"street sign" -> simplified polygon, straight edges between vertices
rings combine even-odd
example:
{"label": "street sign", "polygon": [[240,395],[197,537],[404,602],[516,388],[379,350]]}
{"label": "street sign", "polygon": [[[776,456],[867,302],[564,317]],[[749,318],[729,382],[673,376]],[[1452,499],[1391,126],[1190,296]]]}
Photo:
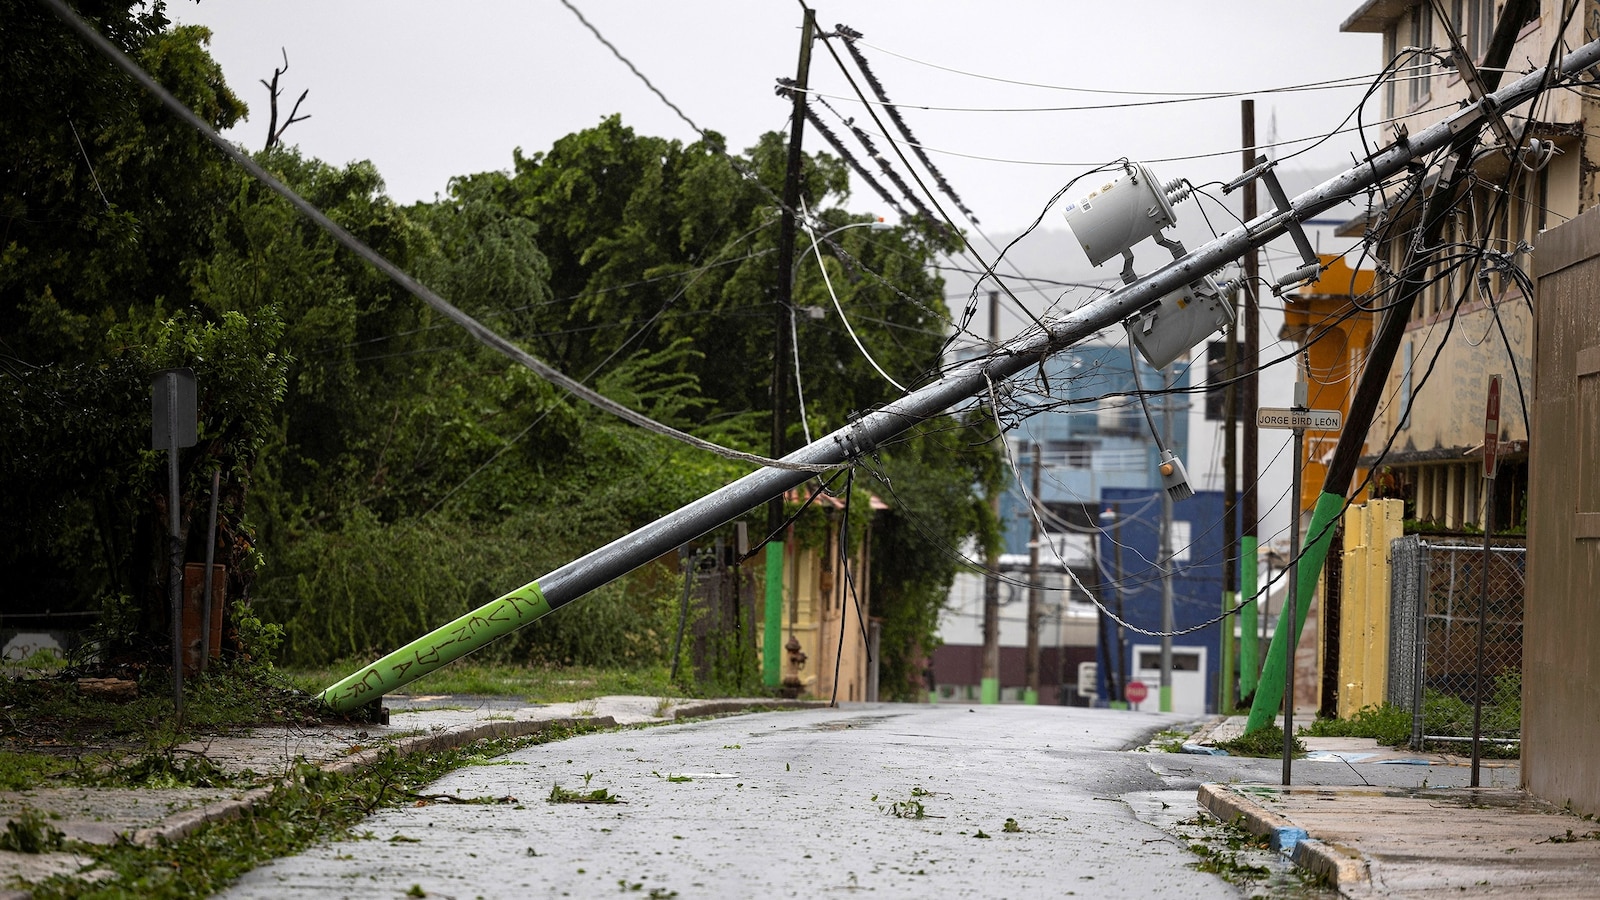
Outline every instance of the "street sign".
{"label": "street sign", "polygon": [[1338,410],[1271,408],[1258,408],[1257,427],[1266,428],[1323,431],[1339,431],[1342,427],[1342,412]]}
{"label": "street sign", "polygon": [[1136,704],[1143,702],[1148,696],[1148,688],[1143,682],[1137,681],[1130,681],[1125,687],[1125,698],[1128,702]]}
{"label": "street sign", "polygon": [[1501,375],[1492,375],[1488,386],[1483,449],[1484,453],[1484,477],[1491,480],[1495,478],[1499,437],[1499,422],[1501,387]]}

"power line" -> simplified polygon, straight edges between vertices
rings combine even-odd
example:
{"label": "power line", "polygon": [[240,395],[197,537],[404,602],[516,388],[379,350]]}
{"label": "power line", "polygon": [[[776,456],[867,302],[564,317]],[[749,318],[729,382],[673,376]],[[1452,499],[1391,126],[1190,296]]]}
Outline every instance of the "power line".
{"label": "power line", "polygon": [[808,471],[827,471],[835,467],[791,464],[724,447],[665,425],[608,398],[536,358],[439,296],[331,219],[224,138],[61,0],[43,0],[59,18],[110,60],[264,186],[278,194],[347,249],[387,276],[391,281],[471,334],[476,340],[510,358],[592,406],[634,425],[724,457],[763,466]]}

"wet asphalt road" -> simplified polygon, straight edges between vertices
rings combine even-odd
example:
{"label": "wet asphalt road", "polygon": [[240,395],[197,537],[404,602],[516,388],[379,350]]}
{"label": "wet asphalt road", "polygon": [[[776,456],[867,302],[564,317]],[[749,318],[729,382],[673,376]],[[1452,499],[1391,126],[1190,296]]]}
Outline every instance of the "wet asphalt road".
{"label": "wet asphalt road", "polygon": [[[869,705],[752,715],[590,735],[532,748],[447,776],[428,790],[468,797],[517,797],[515,805],[437,804],[382,811],[357,829],[369,838],[325,844],[246,874],[227,898],[427,897],[777,897],[864,892],[891,897],[1236,897],[1235,888],[1190,866],[1197,859],[1165,831],[1140,821],[1124,796],[1180,788],[1192,799],[1196,773],[1169,755],[1125,752],[1181,717],[1070,708],[948,705]],[[573,791],[604,789],[626,802],[611,805],[546,802],[556,784]]]}

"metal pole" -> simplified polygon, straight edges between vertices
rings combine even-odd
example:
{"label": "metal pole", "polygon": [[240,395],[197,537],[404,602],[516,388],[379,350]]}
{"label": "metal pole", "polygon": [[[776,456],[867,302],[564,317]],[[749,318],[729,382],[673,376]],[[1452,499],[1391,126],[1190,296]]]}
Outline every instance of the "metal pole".
{"label": "metal pole", "polygon": [[[1161,712],[1172,712],[1172,633],[1175,629],[1172,560],[1173,555],[1172,536],[1173,502],[1170,492],[1162,488],[1160,492],[1161,500],[1160,545],[1159,552],[1161,579],[1161,612],[1160,669],[1158,708]],[[1172,384],[1171,365],[1162,369],[1162,446],[1170,448],[1172,441],[1171,417],[1172,413],[1171,390]]]}
{"label": "metal pole", "polygon": [[[986,395],[991,385],[1037,366],[1041,361],[1124,320],[1168,294],[1236,260],[1249,247],[1262,245],[1284,234],[1290,221],[1311,218],[1365,192],[1366,187],[1401,172],[1413,158],[1427,155],[1451,143],[1459,133],[1482,126],[1483,109],[1477,103],[1412,136],[1407,142],[1390,145],[1360,164],[1292,200],[1287,210],[1276,210],[1236,228],[1175,261],[1088,304],[1045,321],[1045,327],[1024,333],[999,352],[954,366],[936,381],[894,400],[785,457],[787,464],[843,465],[962,400]],[[764,467],[479,608],[356,671],[325,689],[321,697],[337,711],[358,707],[556,609],[810,479],[810,472]],[[1515,107],[1540,94],[1545,74],[1538,69],[1491,96],[1494,106]],[[1565,73],[1577,73],[1600,63],[1600,40],[1569,53],[1561,65]]]}
{"label": "metal pole", "polygon": [[[1000,549],[996,548],[987,555],[983,600],[983,644],[980,675],[980,702],[989,704],[998,703],[1000,666],[999,637],[999,583]],[[989,328],[991,344],[1000,347],[999,304],[999,291],[989,291]],[[989,498],[992,511],[1003,532],[1003,525],[1000,521],[1002,488],[996,488]]]}
{"label": "metal pole", "polygon": [[696,573],[694,566],[693,552],[686,545],[679,548],[679,557],[684,573],[684,587],[680,604],[680,614],[673,646],[672,659],[669,681],[676,682],[680,664],[681,646],[686,626],[690,596]]}
{"label": "metal pole", "polygon": [[183,659],[182,634],[183,554],[180,520],[178,409],[178,375],[169,373],[166,377],[168,452],[169,537],[169,605],[170,609],[173,676],[173,696],[177,720],[181,722],[183,714]]}
{"label": "metal pole", "polygon": [[[1035,705],[1038,701],[1040,643],[1039,631],[1042,600],[1042,589],[1040,583],[1040,543],[1043,538],[1039,524],[1039,515],[1033,515],[1029,549],[1029,583],[1027,603],[1026,643],[1024,663],[1024,703]],[[1031,494],[1033,502],[1041,504],[1042,466],[1043,443],[1035,442],[1033,446],[1033,461]]]}
{"label": "metal pole", "polygon": [[213,599],[212,593],[218,507],[218,496],[220,488],[220,469],[213,473],[207,534],[207,544],[205,566],[205,581],[203,592],[201,615],[201,651],[198,669],[203,673],[207,668],[211,650],[212,605]]}
{"label": "metal pole", "polygon": [[1124,611],[1125,588],[1124,584],[1123,545],[1120,539],[1123,522],[1120,503],[1113,503],[1113,541],[1114,569],[1116,581],[1115,610],[1119,622],[1117,626],[1117,647],[1114,689],[1116,693],[1112,700],[1124,700],[1127,681],[1127,642],[1125,626],[1120,623],[1125,620]]}
{"label": "metal pole", "polygon": [[1484,478],[1485,507],[1482,569],[1478,629],[1475,662],[1473,726],[1470,787],[1480,787],[1481,732],[1483,681],[1483,666],[1489,590],[1489,569],[1491,562],[1491,549],[1494,505],[1492,496],[1493,478],[1492,474]]}
{"label": "metal pole", "polygon": [[[1292,484],[1291,488],[1292,512],[1290,523],[1290,557],[1287,577],[1286,614],[1290,622],[1296,621],[1298,611],[1297,574],[1300,551],[1300,523],[1302,508],[1302,489],[1304,454],[1304,428],[1295,427],[1292,438]],[[1291,645],[1287,648],[1283,716],[1283,739],[1282,784],[1292,784],[1292,766],[1294,742],[1293,722],[1294,710],[1294,663],[1295,647]],[[1307,408],[1307,384],[1304,375],[1298,378],[1295,387],[1294,408],[1297,412]]]}

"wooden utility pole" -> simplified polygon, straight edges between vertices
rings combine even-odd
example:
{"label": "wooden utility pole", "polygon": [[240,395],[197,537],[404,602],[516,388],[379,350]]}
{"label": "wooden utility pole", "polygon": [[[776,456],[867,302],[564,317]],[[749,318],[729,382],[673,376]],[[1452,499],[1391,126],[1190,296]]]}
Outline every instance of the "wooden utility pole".
{"label": "wooden utility pole", "polygon": [[[787,409],[790,386],[788,375],[793,349],[790,342],[793,313],[792,293],[797,231],[795,211],[800,205],[806,94],[815,27],[814,12],[808,8],[804,15],[791,121],[791,131],[783,193],[776,276],[775,347],[772,375],[772,423],[770,454],[772,458],[780,458],[786,454]],[[784,520],[783,498],[779,496],[768,503],[768,532],[777,532]]]}
{"label": "wooden utility pole", "polygon": [[[814,12],[807,8],[804,15],[791,122],[791,131],[783,195],[775,287],[775,345],[772,375],[772,426],[769,455],[780,459],[787,451],[785,414],[790,390],[788,375],[792,354],[793,303],[792,297],[796,235],[795,211],[800,202],[803,158],[802,146],[809,67],[815,29]],[[775,538],[767,544],[763,632],[763,682],[770,688],[780,684],[781,659],[779,643],[782,631],[784,541],[776,535],[785,522],[784,495],[781,491],[769,499],[767,506],[767,533]]]}
{"label": "wooden utility pole", "polygon": [[[1248,602],[1241,612],[1240,673],[1240,695],[1247,698],[1254,693],[1260,667],[1259,645],[1256,626],[1258,606],[1253,600],[1257,591],[1258,499],[1257,483],[1259,478],[1258,431],[1255,422],[1255,412],[1259,405],[1258,380],[1259,355],[1258,252],[1252,245],[1243,256],[1243,341],[1238,362],[1245,372],[1237,396],[1243,431],[1239,507],[1239,547],[1238,558],[1241,598]],[[1242,141],[1242,166],[1247,171],[1256,165],[1254,100],[1245,98],[1241,103]],[[1252,182],[1243,188],[1242,213],[1245,221],[1252,221],[1257,215],[1256,185]]]}
{"label": "wooden utility pole", "polygon": [[[985,580],[983,600],[983,645],[980,676],[980,703],[997,703],[999,698],[999,583],[1000,549],[988,553],[986,561],[987,572]],[[999,320],[999,291],[989,291],[989,319],[990,341],[995,348],[1001,345]],[[1000,523],[1003,537],[1004,529],[1000,519],[1002,489],[996,488],[991,494],[989,500],[996,522]]]}

